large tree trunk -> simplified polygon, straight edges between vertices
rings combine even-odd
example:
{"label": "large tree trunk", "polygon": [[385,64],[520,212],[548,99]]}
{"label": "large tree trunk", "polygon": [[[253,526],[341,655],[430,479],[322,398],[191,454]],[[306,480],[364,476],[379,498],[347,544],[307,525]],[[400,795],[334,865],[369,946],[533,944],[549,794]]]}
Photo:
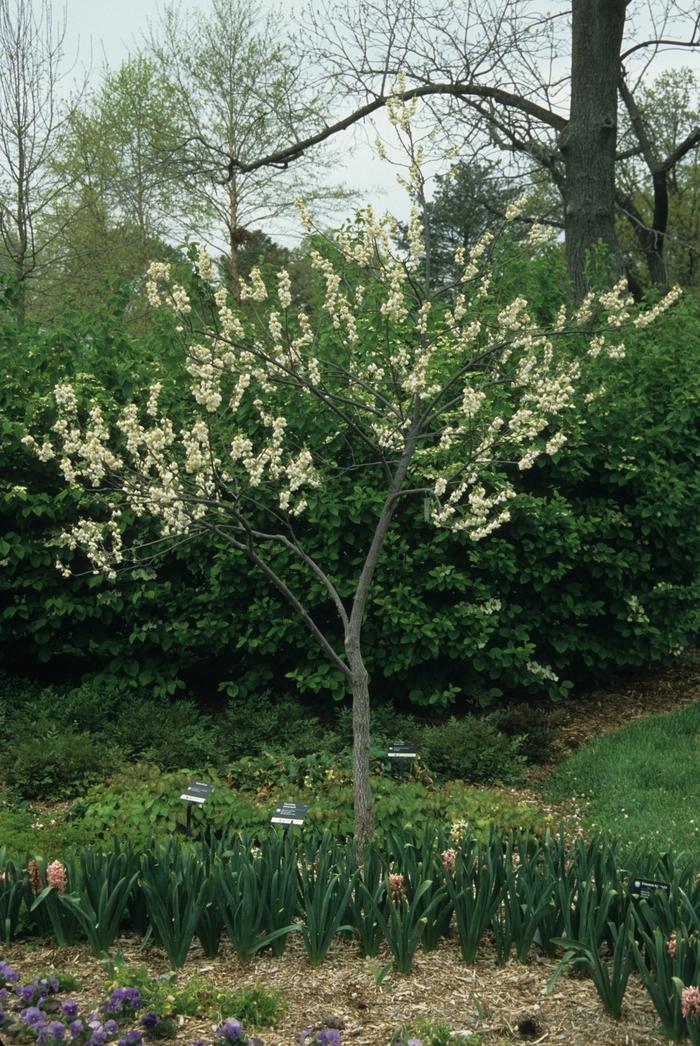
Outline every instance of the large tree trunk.
{"label": "large tree trunk", "polygon": [[615,278],[623,272],[614,227],[615,159],[617,120],[617,92],[621,46],[627,0],[573,0],[571,91],[570,121],[562,136],[561,147],[566,167],[565,204],[565,231],[567,263],[575,297],[579,301],[589,289],[589,266],[594,262],[593,253],[602,247],[608,277]]}

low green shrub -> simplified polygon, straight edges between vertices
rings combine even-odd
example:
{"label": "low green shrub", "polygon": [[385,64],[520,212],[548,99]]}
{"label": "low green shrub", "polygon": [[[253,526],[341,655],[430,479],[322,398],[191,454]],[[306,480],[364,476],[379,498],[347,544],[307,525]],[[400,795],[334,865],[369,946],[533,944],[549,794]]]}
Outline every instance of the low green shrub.
{"label": "low green shrub", "polygon": [[462,718],[451,717],[443,724],[425,729],[422,736],[420,754],[432,775],[444,779],[459,779],[476,783],[515,783],[521,779],[524,759],[521,749],[521,737],[504,734],[491,716],[481,717],[469,715]]}
{"label": "low green shrub", "polygon": [[520,742],[519,750],[528,763],[539,764],[547,762],[551,757],[555,725],[562,719],[563,711],[556,709],[535,708],[523,702],[507,706],[492,713],[491,718],[499,730],[511,737],[517,737]]}
{"label": "low green shrub", "polygon": [[60,810],[40,814],[24,807],[16,807],[0,802],[0,841],[8,859],[23,863],[29,856],[38,856],[49,860],[61,856],[72,846],[91,842],[92,838],[76,825],[66,823],[64,811]]}
{"label": "low green shrub", "polygon": [[326,746],[324,740],[325,732],[318,718],[302,705],[299,700],[284,696],[277,698],[267,689],[255,694],[247,694],[230,697],[223,715],[218,723],[221,749],[227,759],[235,760],[263,752],[284,749],[285,755],[302,756]]}
{"label": "low green shrub", "polygon": [[0,756],[0,774],[8,787],[25,799],[58,800],[72,797],[94,784],[107,778],[120,764],[120,754],[114,746],[87,733],[63,727],[40,723],[33,725],[32,730],[21,733],[15,731],[12,746],[6,746]]}
{"label": "low green shrub", "polygon": [[74,802],[70,812],[71,821],[93,839],[109,839],[115,836],[140,845],[153,836],[161,836],[185,830],[187,809],[180,796],[194,776],[215,782],[215,788],[204,807],[192,807],[192,827],[195,835],[208,826],[214,830],[257,828],[269,823],[269,806],[261,809],[249,800],[240,796],[211,774],[198,774],[188,770],[163,773],[154,765],[136,764],[107,783],[91,788],[84,797]]}
{"label": "low green shrub", "polygon": [[442,818],[455,827],[455,832],[483,840],[489,837],[489,833],[503,834],[513,831],[524,831],[541,837],[551,825],[550,818],[531,805],[504,791],[480,788],[455,780],[444,785],[440,793]]}
{"label": "low green shrub", "polygon": [[219,765],[220,759],[217,744],[217,733],[211,719],[201,713],[193,701],[179,698],[169,701],[165,698],[141,700],[136,698],[132,694],[103,728],[105,736],[116,743],[129,758],[154,763],[164,770],[177,770],[184,766]]}

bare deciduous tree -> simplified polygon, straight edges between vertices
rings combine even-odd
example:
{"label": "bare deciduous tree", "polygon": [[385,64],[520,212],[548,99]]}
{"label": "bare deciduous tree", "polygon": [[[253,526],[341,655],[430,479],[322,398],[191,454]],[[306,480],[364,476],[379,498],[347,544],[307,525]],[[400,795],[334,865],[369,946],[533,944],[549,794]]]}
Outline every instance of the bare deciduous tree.
{"label": "bare deciduous tree", "polygon": [[27,282],[36,273],[48,244],[41,234],[41,221],[63,191],[64,185],[51,162],[65,124],[67,107],[60,99],[60,86],[67,73],[64,66],[65,16],[55,21],[49,0],[0,0],[0,237],[6,265],[16,277],[18,288],[18,312],[21,318],[25,311]]}

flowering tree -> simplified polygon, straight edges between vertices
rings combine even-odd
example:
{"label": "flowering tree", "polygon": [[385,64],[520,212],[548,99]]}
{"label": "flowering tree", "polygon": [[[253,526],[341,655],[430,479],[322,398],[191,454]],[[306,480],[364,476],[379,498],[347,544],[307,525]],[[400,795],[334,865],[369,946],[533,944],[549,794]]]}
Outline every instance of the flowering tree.
{"label": "flowering tree", "polygon": [[[362,649],[362,631],[371,585],[394,514],[411,499],[422,500],[425,519],[479,542],[509,519],[519,472],[529,469],[540,454],[555,454],[565,442],[562,421],[588,371],[587,360],[598,355],[623,356],[622,326],[644,326],[676,297],[675,291],[653,310],[633,316],[622,283],[603,295],[589,294],[575,310],[562,308],[549,332],[537,327],[523,298],[494,305],[490,233],[457,259],[462,274],[456,286],[433,296],[427,276],[429,240],[418,206],[412,212],[405,251],[395,250],[397,223],[366,208],[350,231],[340,232],[330,251],[311,251],[323,301],[314,319],[294,305],[289,275],[282,270],[269,287],[257,269],[241,287],[242,306],[232,306],[225,289],[211,286],[211,320],[202,321],[167,263],[151,264],[146,290],[153,308],[170,308],[177,316],[191,398],[187,419],[179,424],[171,408],[178,385],[153,384],[142,404],[130,403],[110,415],[97,401],[83,403],[78,389],[63,382],[54,389],[57,416],[49,440],[25,439],[43,461],[55,459],[67,483],[106,492],[101,516],[80,521],[60,538],[69,555],[82,548],[95,569],[113,577],[137,554],[124,540],[125,518],[131,514],[154,521],[164,542],[205,531],[239,549],[296,611],[332,665],[344,678],[353,700],[353,782],[357,840],[361,848],[374,830],[369,772],[370,713],[369,682]],[[374,529],[350,590],[308,551],[311,528],[323,525],[324,489],[353,468],[375,475]],[[394,118],[410,149],[410,187],[416,200],[424,196],[418,149],[411,136],[406,107],[395,104]],[[334,612],[332,625],[322,623],[307,607],[304,595],[311,577],[320,583]],[[197,274],[206,286],[212,279],[212,260],[202,251]],[[290,553],[297,569],[283,573],[275,549]],[[70,574],[64,557],[58,567]]]}

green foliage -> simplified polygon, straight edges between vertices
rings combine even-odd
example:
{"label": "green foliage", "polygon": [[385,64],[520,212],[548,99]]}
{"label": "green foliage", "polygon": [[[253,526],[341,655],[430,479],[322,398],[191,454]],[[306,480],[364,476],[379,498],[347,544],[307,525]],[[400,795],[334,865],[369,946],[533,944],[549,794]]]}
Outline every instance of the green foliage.
{"label": "green foliage", "polygon": [[[72,805],[71,818],[93,838],[109,839],[115,836],[143,845],[151,836],[161,837],[184,829],[186,821],[185,804],[178,798],[194,775],[189,771],[162,773],[152,765],[136,765],[124,774],[116,777],[108,784],[96,786]],[[219,784],[208,799],[205,807],[192,809],[193,830],[197,833],[207,826],[217,830],[261,827],[269,822],[269,808],[259,809],[248,799]],[[200,774],[201,779],[212,779]]]}
{"label": "green foliage", "polygon": [[0,836],[7,859],[23,862],[30,856],[42,856],[48,860],[63,855],[71,846],[91,841],[91,837],[84,832],[79,825],[66,824],[64,810],[55,810],[50,814],[33,812],[25,807],[19,807],[0,801]]}
{"label": "green foliage", "polygon": [[[560,967],[583,968],[589,972],[591,976],[606,1013],[614,1019],[619,1019],[622,1011],[622,1004],[629,976],[634,966],[632,941],[630,931],[634,919],[630,910],[624,924],[618,927],[608,922],[608,931],[613,941],[611,961],[606,961],[600,954],[599,942],[595,932],[589,940],[578,941],[563,937],[555,942],[566,950]],[[555,983],[556,974],[548,987]]]}
{"label": "green foliage", "polygon": [[441,725],[425,729],[421,743],[421,756],[432,774],[444,778],[456,778],[471,782],[496,783],[514,783],[520,778],[524,758],[520,751],[520,738],[508,736],[500,731],[492,718],[469,715],[459,719],[452,717]]}
{"label": "green foliage", "polygon": [[96,741],[90,734],[43,725],[22,736],[16,736],[11,748],[6,748],[0,757],[0,773],[9,787],[25,798],[58,800],[71,797],[110,775],[119,765],[119,754],[109,743]]}
{"label": "green foliage", "polygon": [[483,1046],[483,1038],[476,1034],[466,1036],[462,1033],[455,1033],[446,1022],[428,1018],[417,1021],[415,1027],[404,1025],[393,1034],[390,1046],[408,1046],[409,1041],[418,1040],[425,1046]]}
{"label": "green foliage", "polygon": [[233,991],[213,985],[210,979],[200,976],[183,977],[176,970],[164,976],[152,976],[145,966],[128,964],[120,954],[104,964],[111,978],[110,990],[119,987],[135,987],[139,989],[145,1008],[169,1018],[188,1016],[208,1018],[213,1022],[218,1022],[234,1014],[247,1026],[263,1027],[275,1024],[284,1013],[280,993],[261,984]]}
{"label": "green foliage", "polygon": [[314,751],[324,744],[325,733],[317,716],[298,701],[286,695],[276,699],[270,690],[264,689],[256,694],[244,692],[239,694],[236,684],[223,682],[219,688],[229,695],[222,723],[218,724],[221,732],[221,747],[227,758],[236,760],[264,751],[282,751],[289,756],[301,756]]}

